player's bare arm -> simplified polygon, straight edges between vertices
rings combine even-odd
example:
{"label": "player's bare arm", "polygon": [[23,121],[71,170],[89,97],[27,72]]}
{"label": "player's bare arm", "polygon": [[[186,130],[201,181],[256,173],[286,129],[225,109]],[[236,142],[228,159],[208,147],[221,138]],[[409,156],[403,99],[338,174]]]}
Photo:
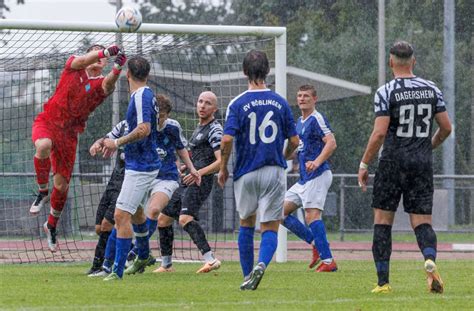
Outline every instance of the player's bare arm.
{"label": "player's bare arm", "polygon": [[117,45],[112,45],[107,48],[100,50],[93,50],[82,56],[75,57],[71,64],[71,68],[77,70],[84,69],[88,66],[94,63],[99,62],[101,58],[106,58],[117,55],[121,49]]}
{"label": "player's bare arm", "polygon": [[295,151],[299,144],[299,139],[297,135],[296,135],[294,136],[293,136],[288,139],[288,143],[286,148],[284,152],[284,155],[285,159],[290,159]]}
{"label": "player's bare arm", "polygon": [[229,173],[227,167],[230,156],[232,151],[233,141],[233,137],[229,135],[225,135],[222,137],[221,144],[221,157],[220,170],[218,176],[218,184],[223,188],[229,176]]}
{"label": "player's bare arm", "polygon": [[[221,150],[215,150],[214,153],[216,159],[214,162],[207,166],[198,170],[199,175],[202,176],[213,174],[219,171],[221,160]],[[184,177],[183,182],[188,186],[193,184],[193,177],[189,175],[188,175]]]}
{"label": "player's bare arm", "polygon": [[89,151],[91,156],[95,156],[99,153],[102,152],[103,143],[105,138],[99,138],[92,144]]}
{"label": "player's bare arm", "polygon": [[114,90],[116,81],[119,79],[121,71],[126,62],[127,59],[125,53],[121,52],[119,52],[115,59],[114,64],[114,65],[111,72],[106,76],[102,83],[102,87],[104,91],[105,94],[110,95]]}
{"label": "player's bare arm", "polygon": [[378,152],[383,144],[385,139],[390,121],[390,116],[380,116],[375,119],[374,127],[364,154],[359,167],[358,178],[359,186],[362,187],[362,191],[366,191],[367,184],[368,178],[368,165],[372,160]]}
{"label": "player's bare arm", "polygon": [[432,148],[434,149],[443,143],[444,140],[451,134],[452,128],[448,113],[446,111],[435,114],[435,119],[439,127],[436,131],[432,138]]}
{"label": "player's bare arm", "polygon": [[[195,168],[189,156],[189,155],[188,151],[184,148],[183,149],[179,149],[178,148],[177,153],[180,158],[189,170],[190,175],[193,177],[193,183],[195,183],[199,186],[201,183],[201,176],[197,170]],[[179,161],[177,161],[177,167],[180,167]]]}
{"label": "player's bare arm", "polygon": [[112,139],[108,138],[104,139],[103,146],[104,144],[103,151],[103,157],[110,157],[120,146],[124,145],[141,140],[150,134],[151,130],[151,125],[149,122],[145,122],[137,125],[137,126],[133,131],[126,135],[117,139]]}
{"label": "player's bare arm", "polygon": [[328,160],[331,155],[333,154],[337,147],[335,136],[331,133],[326,134],[322,139],[325,144],[321,153],[315,160],[306,162],[306,170],[309,172],[316,170],[319,166],[327,160]]}

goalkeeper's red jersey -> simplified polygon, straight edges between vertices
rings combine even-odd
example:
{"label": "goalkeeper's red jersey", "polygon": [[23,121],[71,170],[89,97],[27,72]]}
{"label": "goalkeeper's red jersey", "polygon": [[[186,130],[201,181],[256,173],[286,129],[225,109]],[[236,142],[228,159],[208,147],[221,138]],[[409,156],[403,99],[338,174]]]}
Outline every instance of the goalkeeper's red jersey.
{"label": "goalkeeper's red jersey", "polygon": [[52,97],[48,100],[44,107],[44,111],[37,117],[55,126],[65,130],[71,130],[76,133],[80,133],[84,131],[88,117],[104,100],[107,96],[102,88],[103,76],[93,77],[89,77],[85,69],[77,70],[72,69],[71,66],[74,56],[71,56],[67,61],[64,69],[62,73],[55,92]]}

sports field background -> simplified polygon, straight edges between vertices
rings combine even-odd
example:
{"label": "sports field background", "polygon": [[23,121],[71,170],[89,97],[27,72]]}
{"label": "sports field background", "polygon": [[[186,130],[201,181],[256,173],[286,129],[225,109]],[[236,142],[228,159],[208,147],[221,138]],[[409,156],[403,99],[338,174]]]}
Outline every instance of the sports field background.
{"label": "sports field background", "polygon": [[372,261],[364,261],[338,260],[339,271],[335,273],[315,273],[307,268],[307,262],[290,262],[283,264],[271,263],[257,291],[240,291],[239,286],[242,278],[238,262],[224,262],[221,269],[213,273],[201,275],[194,274],[200,264],[175,264],[176,273],[155,275],[148,269],[144,274],[125,277],[122,281],[106,283],[99,279],[89,279],[84,273],[88,265],[82,264],[1,265],[0,300],[0,309],[49,310],[184,310],[382,310],[474,310],[474,260],[441,260],[438,265],[446,286],[445,293],[441,295],[427,293],[425,278],[422,261],[404,260],[394,260],[391,265],[391,282],[393,289],[392,294],[376,295],[369,292],[377,282]]}

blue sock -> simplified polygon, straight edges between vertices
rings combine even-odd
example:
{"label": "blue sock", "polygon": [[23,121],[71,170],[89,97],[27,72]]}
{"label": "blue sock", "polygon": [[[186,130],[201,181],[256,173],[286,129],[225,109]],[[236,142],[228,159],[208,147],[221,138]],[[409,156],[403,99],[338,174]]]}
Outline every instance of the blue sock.
{"label": "blue sock", "polygon": [[254,262],[254,237],[255,227],[243,227],[241,226],[239,230],[238,242],[240,261],[241,266],[244,277],[250,274],[253,268]]}
{"label": "blue sock", "polygon": [[103,266],[110,269],[114,263],[116,251],[116,246],[117,232],[115,228],[114,227],[107,241],[105,252],[105,257],[104,261]]}
{"label": "blue sock", "polygon": [[313,241],[313,236],[312,232],[308,229],[306,225],[301,222],[295,217],[291,215],[289,215],[284,219],[283,224],[284,226],[296,235],[301,239],[305,241],[310,245]]}
{"label": "blue sock", "polygon": [[146,222],[148,229],[148,234],[149,240],[152,237],[155,232],[157,228],[157,225],[158,221],[156,220],[151,219],[147,217]]}
{"label": "blue sock", "polygon": [[277,232],[268,230],[262,233],[260,248],[259,257],[258,262],[262,262],[267,266],[267,268],[270,263],[277,248],[278,239]]}
{"label": "blue sock", "polygon": [[332,256],[327,239],[324,223],[322,220],[317,220],[312,222],[309,226],[313,234],[315,245],[320,254],[321,259],[323,260],[332,258]]}
{"label": "blue sock", "polygon": [[129,252],[131,243],[132,243],[132,238],[118,238],[117,236],[115,263],[113,268],[113,272],[115,272],[119,277],[123,277],[123,274],[128,252]]}
{"label": "blue sock", "polygon": [[135,234],[136,240],[137,254],[139,259],[147,259],[149,256],[149,248],[148,229],[147,224],[145,221],[144,223],[136,225],[134,223],[133,228]]}

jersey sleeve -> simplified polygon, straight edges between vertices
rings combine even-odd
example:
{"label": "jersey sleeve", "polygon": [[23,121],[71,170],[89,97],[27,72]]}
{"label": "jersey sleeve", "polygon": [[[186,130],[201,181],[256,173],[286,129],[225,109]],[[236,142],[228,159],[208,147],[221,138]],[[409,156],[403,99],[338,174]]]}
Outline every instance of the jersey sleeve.
{"label": "jersey sleeve", "polygon": [[446,104],[444,100],[443,94],[439,88],[435,86],[433,87],[434,89],[436,94],[437,100],[437,102],[435,106],[434,114],[446,111]]}
{"label": "jersey sleeve", "polygon": [[296,127],[294,119],[293,114],[288,104],[286,105],[285,106],[286,111],[285,115],[286,115],[285,119],[286,123],[285,128],[285,138],[289,138],[297,135]]}
{"label": "jersey sleeve", "polygon": [[226,121],[224,127],[224,135],[229,135],[234,137],[240,132],[240,128],[238,123],[238,116],[236,111],[235,106],[230,103],[227,109],[226,116]]}
{"label": "jersey sleeve", "polygon": [[390,109],[389,102],[390,94],[388,90],[385,85],[384,85],[377,90],[374,97],[374,111],[376,116],[389,116],[390,114],[389,107]]}
{"label": "jersey sleeve", "polygon": [[316,129],[319,133],[320,136],[323,137],[327,135],[332,133],[332,130],[328,121],[325,116],[320,113],[317,113],[315,117],[317,122],[315,122],[317,129]]}
{"label": "jersey sleeve", "polygon": [[172,141],[174,145],[174,146],[177,150],[181,150],[185,148],[187,145],[187,141],[184,136],[183,133],[182,129],[179,123],[176,124],[176,125],[172,127],[171,136],[172,134]]}
{"label": "jersey sleeve", "polygon": [[71,65],[73,61],[76,57],[77,56],[73,55],[69,57],[66,62],[65,65],[64,69],[68,71],[72,71],[75,70],[71,68]]}
{"label": "jersey sleeve", "polygon": [[117,139],[121,137],[127,135],[126,130],[128,127],[126,120],[122,120],[114,126],[114,128],[108,133],[104,136],[107,138],[113,139]]}
{"label": "jersey sleeve", "polygon": [[218,123],[216,122],[212,125],[208,135],[208,141],[211,147],[214,151],[220,149],[221,140],[223,135],[223,131],[222,126]]}
{"label": "jersey sleeve", "polygon": [[137,125],[143,123],[151,123],[152,118],[156,118],[157,111],[155,106],[153,93],[147,89],[143,89],[143,91],[138,92],[134,94],[135,104],[137,119]]}

